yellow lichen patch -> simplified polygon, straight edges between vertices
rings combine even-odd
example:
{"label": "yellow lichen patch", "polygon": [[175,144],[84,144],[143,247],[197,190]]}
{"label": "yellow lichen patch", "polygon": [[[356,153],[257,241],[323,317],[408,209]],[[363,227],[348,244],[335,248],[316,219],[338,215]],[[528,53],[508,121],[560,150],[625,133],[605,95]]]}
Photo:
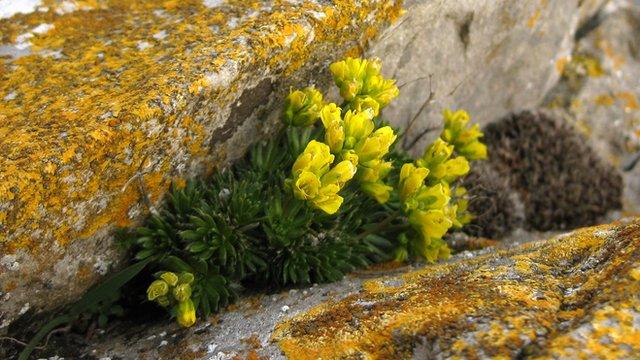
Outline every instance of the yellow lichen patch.
{"label": "yellow lichen patch", "polygon": [[594,100],[597,105],[604,106],[610,106],[614,105],[615,101],[615,99],[611,96],[607,94],[603,94],[596,96],[595,100]]}
{"label": "yellow lichen patch", "polygon": [[629,111],[636,110],[640,109],[640,105],[639,104],[636,96],[634,93],[626,91],[627,92],[619,92],[615,94],[617,98],[623,101],[623,104],[625,111]]}
{"label": "yellow lichen patch", "polygon": [[[28,34],[27,54],[18,58],[2,57],[0,61],[0,252],[9,253],[47,243],[66,244],[78,238],[90,237],[99,230],[112,225],[124,226],[141,217],[146,210],[141,198],[146,195],[155,203],[173,181],[180,181],[188,176],[211,171],[224,153],[211,154],[211,145],[227,139],[212,139],[212,134],[225,120],[217,112],[237,99],[247,73],[279,75],[297,71],[311,58],[333,59],[343,54],[326,52],[326,48],[346,48],[369,39],[400,14],[401,0],[365,1],[336,0],[329,5],[323,2],[274,0],[267,5],[259,0],[228,0],[215,7],[206,7],[202,0],[164,1],[94,0],[73,2],[73,6],[54,0],[46,0],[43,5],[48,9],[0,20],[0,32],[3,45],[11,46],[22,34]],[[48,31],[33,32],[39,24]]]}
{"label": "yellow lichen patch", "polygon": [[[289,359],[325,359],[346,358],[391,359],[440,357],[465,358],[513,358],[525,353],[533,357],[562,358],[578,350],[569,339],[582,338],[574,334],[587,321],[593,332],[581,346],[591,352],[594,358],[614,358],[609,356],[629,356],[640,351],[639,329],[632,326],[633,319],[640,315],[640,283],[632,274],[640,262],[640,220],[630,223],[608,225],[584,229],[546,241],[529,244],[473,259],[432,266],[397,277],[388,277],[367,282],[360,293],[351,295],[340,301],[324,304],[277,325],[273,337]],[[624,279],[618,275],[630,273]]]}

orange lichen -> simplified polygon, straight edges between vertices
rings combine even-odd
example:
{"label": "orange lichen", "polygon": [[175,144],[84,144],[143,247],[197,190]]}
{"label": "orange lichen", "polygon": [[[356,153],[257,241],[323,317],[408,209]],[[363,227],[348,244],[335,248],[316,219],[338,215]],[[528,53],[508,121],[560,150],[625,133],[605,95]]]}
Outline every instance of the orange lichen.
{"label": "orange lichen", "polygon": [[[427,352],[431,357],[475,358],[479,357],[512,358],[526,353],[534,358],[562,358],[581,350],[592,358],[627,358],[640,350],[640,329],[633,327],[633,316],[640,316],[640,282],[636,278],[640,263],[640,220],[630,223],[609,225],[579,230],[571,234],[546,241],[525,245],[478,258],[433,266],[397,277],[389,277],[365,282],[362,291],[337,302],[325,303],[278,325],[273,336],[289,359],[370,358],[374,359],[428,357],[420,348],[437,349],[442,353]],[[574,331],[584,334],[581,325],[590,322],[591,336],[575,336]]]}
{"label": "orange lichen", "polygon": [[596,96],[595,100],[594,100],[597,105],[604,106],[611,106],[615,103],[615,99],[611,96],[607,94],[602,94],[597,96]]}
{"label": "orange lichen", "polygon": [[[173,181],[185,178],[184,166],[206,164],[204,172],[213,168],[210,146],[214,118],[208,115],[202,106],[193,107],[194,96],[205,98],[221,107],[226,105],[240,88],[235,80],[246,69],[259,68],[291,73],[302,67],[310,56],[328,43],[363,42],[353,34],[364,34],[367,41],[378,32],[378,28],[395,19],[400,12],[400,1],[367,1],[357,4],[347,0],[334,1],[331,6],[308,2],[299,5],[283,0],[277,0],[267,9],[261,1],[231,0],[216,8],[206,8],[200,0],[155,2],[151,0],[137,1],[120,0],[76,1],[75,11],[64,10],[58,1],[45,0],[49,11],[18,15],[0,21],[0,32],[4,41],[15,41],[20,34],[31,33],[30,54],[17,58],[4,57],[0,62],[0,170],[0,248],[2,252],[11,253],[38,243],[54,241],[63,245],[77,238],[88,237],[108,225],[124,226],[140,216],[129,216],[129,211],[140,204],[141,194],[135,181],[124,191],[123,186],[142,171],[142,179],[152,201],[157,201]],[[41,24],[53,25],[47,32],[34,34],[31,29]],[[44,231],[32,239],[34,228]]]}

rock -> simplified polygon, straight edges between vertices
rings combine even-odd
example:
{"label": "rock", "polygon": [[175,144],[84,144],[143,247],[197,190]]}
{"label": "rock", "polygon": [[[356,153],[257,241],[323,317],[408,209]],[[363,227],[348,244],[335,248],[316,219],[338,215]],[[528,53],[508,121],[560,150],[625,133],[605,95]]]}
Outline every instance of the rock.
{"label": "rock", "polygon": [[605,358],[632,359],[640,352],[640,220],[636,220],[578,230],[562,236],[471,259],[432,266],[398,276],[371,280],[363,284],[363,290],[338,301],[324,303],[277,326],[272,336],[286,356],[291,359],[376,358],[392,359],[461,357],[466,358]]}
{"label": "rock", "polygon": [[[514,109],[535,106],[560,76],[555,64],[570,53],[576,28],[606,0],[447,1],[406,1],[406,15],[392,27],[387,26],[400,15],[401,1],[358,2],[338,0],[329,3],[320,1],[252,2],[234,0],[57,2],[53,4],[36,1],[0,12],[0,74],[0,235],[0,332],[22,312],[51,309],[78,298],[80,294],[119,264],[121,255],[114,244],[114,228],[137,224],[156,207],[172,181],[180,186],[186,178],[202,176],[242,155],[248,144],[276,129],[281,102],[288,89],[313,83],[326,89],[328,63],[347,54],[356,55],[368,48],[385,61],[387,74],[396,76],[403,85],[401,101],[387,115],[397,124],[403,124],[415,114],[429,91],[425,81],[414,80],[432,73],[436,106],[430,107],[412,133],[434,124],[442,106],[465,107],[484,123]],[[387,28],[375,43],[373,39]]]}
{"label": "rock", "polygon": [[564,60],[562,81],[547,95],[546,105],[559,116],[574,124],[576,129],[588,138],[595,150],[612,164],[623,171],[625,187],[623,196],[625,209],[632,213],[640,213],[640,165],[628,169],[640,153],[640,43],[638,36],[640,29],[640,3],[626,0],[617,0],[608,5],[600,15],[592,20],[592,24],[581,33],[571,57]]}
{"label": "rock", "polygon": [[400,1],[389,0],[373,2],[331,1],[250,2],[238,0],[54,2],[50,4],[35,0],[28,3],[34,6],[17,6],[0,9],[0,139],[0,330],[27,310],[51,309],[75,299],[104,274],[119,264],[120,256],[114,244],[114,228],[137,224],[156,206],[173,181],[179,186],[188,178],[204,175],[242,154],[248,145],[276,128],[281,101],[291,86],[302,86],[326,78],[318,75],[329,63],[349,51],[354,54],[400,14]]}
{"label": "rock", "polygon": [[[386,118],[399,125],[407,125],[414,116],[418,118],[409,132],[410,139],[427,129],[440,127],[442,108],[462,108],[468,110],[475,121],[485,125],[515,111],[537,108],[559,78],[558,64],[570,55],[574,46],[574,34],[581,25],[608,1],[548,0],[540,1],[480,0],[446,1],[405,1],[407,15],[383,34],[382,40],[371,48],[370,53],[385,60],[387,75],[397,78],[401,87],[401,95],[384,114]],[[434,131],[415,147],[418,152],[438,133]],[[429,95],[430,87],[434,94],[431,104],[422,113],[420,109]]]}

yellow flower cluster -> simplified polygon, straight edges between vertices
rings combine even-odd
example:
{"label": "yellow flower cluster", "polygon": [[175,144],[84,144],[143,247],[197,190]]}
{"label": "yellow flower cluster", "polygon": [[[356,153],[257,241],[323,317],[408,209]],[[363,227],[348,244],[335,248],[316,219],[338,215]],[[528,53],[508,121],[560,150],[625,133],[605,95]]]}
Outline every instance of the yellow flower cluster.
{"label": "yellow flower cluster", "polygon": [[193,274],[185,272],[179,275],[179,276],[172,272],[163,272],[158,279],[152,282],[147,290],[147,297],[149,301],[154,301],[164,307],[174,306],[175,311],[178,323],[184,327],[191,327],[196,321],[195,307],[191,297],[192,292],[191,285],[194,280]]}
{"label": "yellow flower cluster", "polygon": [[321,93],[313,87],[307,87],[306,89],[291,91],[285,100],[284,111],[282,117],[284,122],[289,125],[296,126],[309,126],[314,124],[319,117],[319,112],[323,105],[323,97]]}
{"label": "yellow flower cluster", "polygon": [[[399,195],[410,223],[415,230],[420,234],[420,238],[414,240],[411,245],[415,253],[419,254],[429,261],[434,261],[440,258],[446,258],[449,254],[448,249],[442,239],[453,224],[447,212],[447,207],[451,198],[449,184],[445,182],[438,182],[432,185],[426,185],[425,181],[431,172],[428,168],[417,166],[411,163],[406,163],[401,170],[399,180]],[[402,256],[406,256],[407,252],[402,250]],[[406,259],[396,258],[401,261]]]}
{"label": "yellow flower cluster", "polygon": [[395,80],[389,79],[385,79],[380,73],[382,65],[380,59],[370,59],[348,58],[344,60],[334,63],[330,65],[330,70],[344,100],[349,103],[350,109],[360,111],[370,109],[374,112],[374,116],[377,116],[380,110],[389,104],[399,94],[399,90],[395,84]]}
{"label": "yellow flower cluster", "polygon": [[[443,115],[445,124],[441,136],[425,149],[423,156],[414,163],[405,164],[401,171],[399,181],[399,195],[411,225],[421,236],[416,239],[409,239],[405,241],[414,251],[430,261],[448,257],[449,250],[442,238],[451,227],[459,228],[472,220],[472,216],[468,211],[468,201],[465,187],[456,187],[452,196],[451,185],[459,178],[467,174],[470,169],[469,161],[487,158],[486,146],[478,140],[483,136],[477,124],[468,129],[469,115],[464,111],[453,112],[446,110]],[[401,260],[408,255],[407,249],[399,249],[396,259]]]}
{"label": "yellow flower cluster", "polygon": [[[283,118],[287,124],[302,126],[312,125],[317,118],[321,118],[324,129],[324,144],[314,140],[298,158],[292,170],[293,179],[289,183],[293,185],[293,190],[296,198],[309,201],[315,207],[329,214],[336,213],[343,200],[337,193],[356,173],[361,189],[381,203],[388,201],[393,188],[384,183],[384,179],[392,169],[392,163],[382,160],[397,137],[391,127],[385,126],[376,129],[375,119],[381,109],[398,95],[398,89],[393,80],[386,79],[380,74],[381,64],[379,59],[369,60],[348,58],[329,66],[344,101],[344,109],[334,103],[322,104],[322,95],[312,88],[291,92],[287,98]],[[335,158],[339,162],[333,169],[328,170]],[[333,178],[341,179],[337,184]]]}
{"label": "yellow flower cluster", "polygon": [[350,160],[344,160],[331,167],[334,161],[335,157],[330,151],[329,145],[313,140],[309,142],[304,151],[297,159],[292,168],[292,172],[293,178],[290,183],[293,189],[294,196],[299,199],[308,201],[315,207],[329,214],[334,214],[338,210],[344,200],[338,193],[347,182],[352,179],[356,172],[356,167]]}
{"label": "yellow flower cluster", "polygon": [[475,123],[471,128],[467,127],[470,120],[469,114],[465,111],[461,110],[454,112],[447,110],[444,113],[444,118],[445,124],[444,129],[441,135],[441,139],[454,146],[455,150],[457,154],[464,157],[468,160],[482,160],[487,158],[487,149],[485,145],[478,140],[484,135],[480,130],[479,125]]}
{"label": "yellow flower cluster", "polygon": [[392,187],[384,184],[383,180],[392,168],[391,163],[382,159],[389,151],[390,147],[397,137],[391,127],[387,126],[375,129],[373,110],[367,109],[361,112],[348,110],[342,118],[340,108],[332,103],[323,107],[320,115],[325,131],[325,141],[328,145],[332,153],[338,155],[341,159],[350,161],[357,166],[358,180],[363,191],[375,198],[378,202],[383,203],[389,199]]}

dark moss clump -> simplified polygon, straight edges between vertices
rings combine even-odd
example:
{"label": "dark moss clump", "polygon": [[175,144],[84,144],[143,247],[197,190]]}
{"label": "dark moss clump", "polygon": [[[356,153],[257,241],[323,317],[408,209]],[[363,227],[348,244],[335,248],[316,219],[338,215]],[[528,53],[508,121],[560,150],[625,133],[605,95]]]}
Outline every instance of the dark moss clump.
{"label": "dark moss clump", "polygon": [[492,167],[490,163],[479,162],[464,180],[463,184],[467,189],[470,197],[469,204],[469,210],[474,216],[472,222],[464,227],[463,231],[469,235],[494,239],[502,239],[523,222],[522,212],[519,208],[518,194],[511,189],[508,178],[503,176]]}
{"label": "dark moss clump", "polygon": [[568,229],[596,223],[607,211],[621,208],[622,177],[612,167],[602,162],[581,136],[568,124],[543,113],[535,113],[526,111],[506,118],[486,127],[484,138],[490,150],[491,162],[502,175],[508,177],[512,188],[519,192],[525,207],[526,222],[529,227],[539,230]]}

